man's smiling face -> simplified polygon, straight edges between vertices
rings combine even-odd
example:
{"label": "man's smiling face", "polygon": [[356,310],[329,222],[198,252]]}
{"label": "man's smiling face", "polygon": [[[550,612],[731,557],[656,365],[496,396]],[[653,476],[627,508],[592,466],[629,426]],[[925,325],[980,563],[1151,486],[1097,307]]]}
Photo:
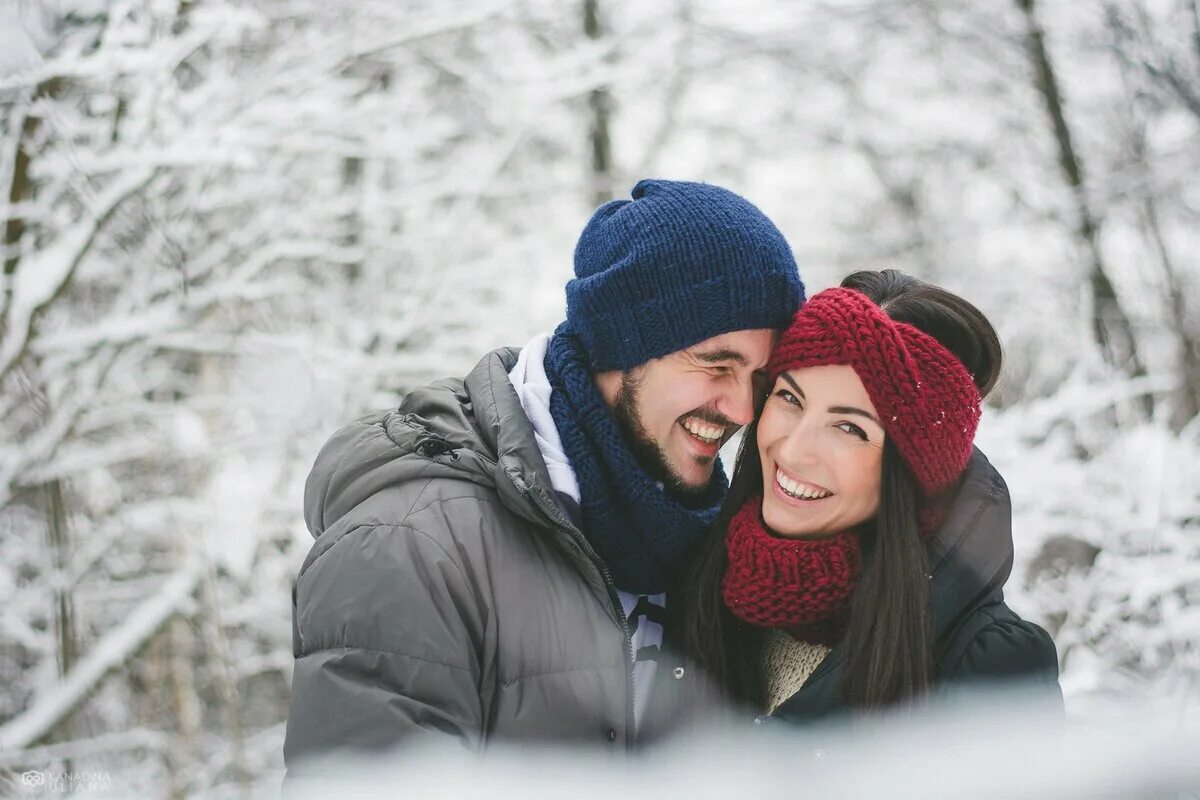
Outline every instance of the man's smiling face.
{"label": "man's smiling face", "polygon": [[688,499],[701,496],[711,478],[719,449],[737,429],[752,421],[758,395],[763,389],[761,378],[777,334],[769,329],[730,332],[702,341],[688,348],[651,361],[626,372],[597,373],[596,382],[615,415],[630,448],[649,475]]}

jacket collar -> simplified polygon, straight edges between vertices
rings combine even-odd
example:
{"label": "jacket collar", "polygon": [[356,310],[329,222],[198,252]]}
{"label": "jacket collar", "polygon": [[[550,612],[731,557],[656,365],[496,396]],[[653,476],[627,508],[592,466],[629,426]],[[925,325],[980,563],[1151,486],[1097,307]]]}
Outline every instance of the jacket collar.
{"label": "jacket collar", "polygon": [[519,349],[503,348],[488,353],[464,379],[464,388],[475,417],[475,425],[484,444],[494,456],[496,465],[495,482],[503,501],[515,512],[532,521],[543,523],[547,520],[568,528],[575,528],[557,500],[545,462],[537,443],[534,428],[523,409],[516,391],[508,377],[519,356]]}

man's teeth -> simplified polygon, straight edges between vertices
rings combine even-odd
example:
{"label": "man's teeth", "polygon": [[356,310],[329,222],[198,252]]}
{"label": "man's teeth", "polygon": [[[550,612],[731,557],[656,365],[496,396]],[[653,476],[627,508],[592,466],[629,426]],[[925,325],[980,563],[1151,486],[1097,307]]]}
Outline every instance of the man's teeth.
{"label": "man's teeth", "polygon": [[724,433],[724,428],[713,426],[694,419],[688,419],[683,422],[683,427],[698,438],[710,443],[714,443],[720,440]]}
{"label": "man's teeth", "polygon": [[794,481],[789,478],[780,471],[777,470],[776,478],[777,482],[786,494],[801,499],[822,499],[831,496],[831,492],[821,490],[811,486]]}

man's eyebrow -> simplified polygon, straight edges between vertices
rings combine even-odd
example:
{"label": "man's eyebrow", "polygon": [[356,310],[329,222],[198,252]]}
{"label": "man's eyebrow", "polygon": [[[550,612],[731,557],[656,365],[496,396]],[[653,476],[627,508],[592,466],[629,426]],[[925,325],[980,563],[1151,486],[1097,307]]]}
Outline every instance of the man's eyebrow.
{"label": "man's eyebrow", "polygon": [[719,363],[732,361],[740,366],[747,366],[749,362],[745,355],[738,351],[730,348],[720,348],[720,349],[705,351],[692,351],[693,357],[705,363]]}

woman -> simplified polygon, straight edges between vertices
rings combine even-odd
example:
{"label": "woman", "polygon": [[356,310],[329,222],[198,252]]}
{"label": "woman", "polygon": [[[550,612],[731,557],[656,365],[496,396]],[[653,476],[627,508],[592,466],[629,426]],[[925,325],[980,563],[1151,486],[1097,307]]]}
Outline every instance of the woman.
{"label": "woman", "polygon": [[746,431],[728,498],[686,593],[686,649],[732,702],[788,721],[806,721],[848,709],[876,709],[921,699],[935,689],[977,680],[1028,677],[1042,682],[1058,699],[1056,651],[1046,632],[1018,617],[1003,603],[1001,589],[1013,565],[1009,503],[1005,483],[972,444],[983,399],[1000,376],[1001,348],[993,327],[975,307],[955,295],[894,270],[856,273],[807,302],[778,341],[768,368],[771,389],[757,419]]}

